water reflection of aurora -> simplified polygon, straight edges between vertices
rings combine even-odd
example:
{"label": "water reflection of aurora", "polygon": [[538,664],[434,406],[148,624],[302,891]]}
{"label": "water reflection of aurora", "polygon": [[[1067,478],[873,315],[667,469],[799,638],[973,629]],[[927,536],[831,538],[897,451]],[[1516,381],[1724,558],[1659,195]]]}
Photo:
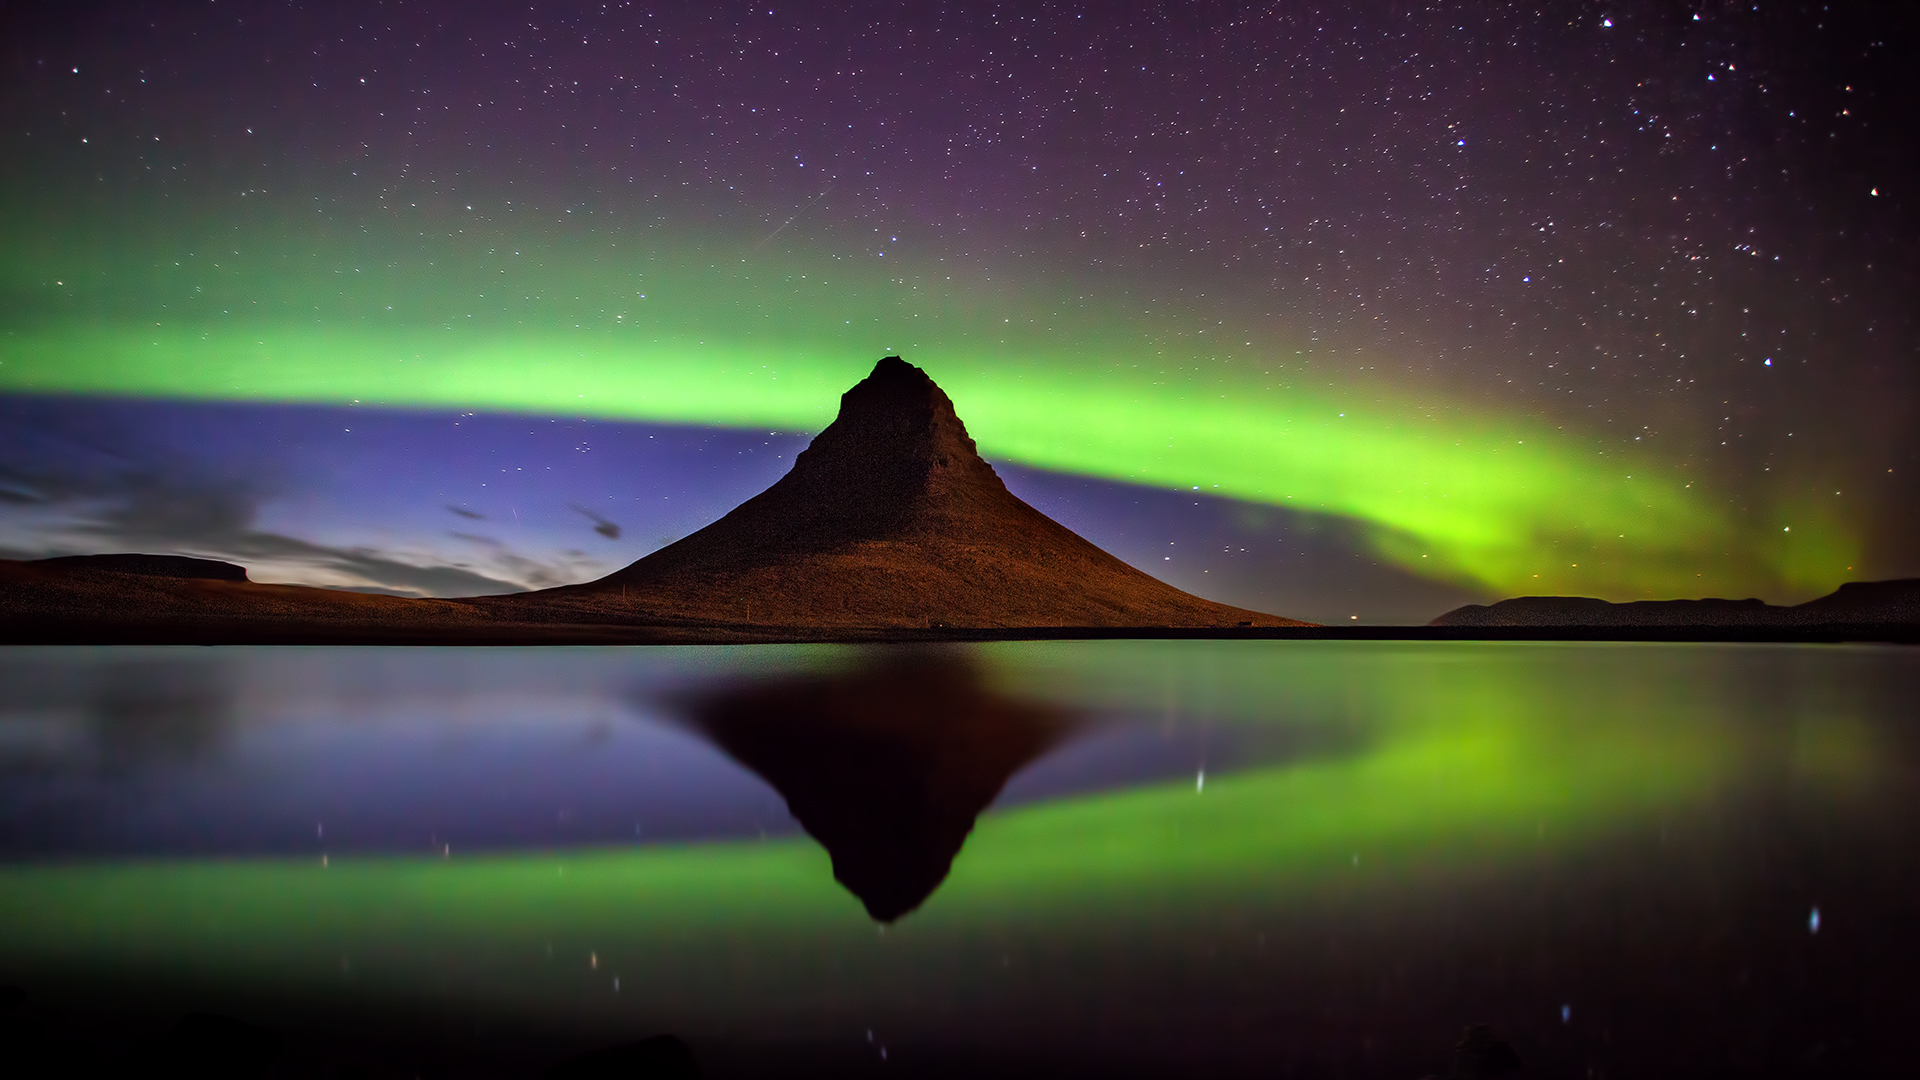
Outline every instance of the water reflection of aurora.
{"label": "water reflection of aurora", "polygon": [[[1755,784],[1784,780],[1803,792],[1871,794],[1878,771],[1875,718],[1891,699],[1885,651],[1713,647],[1221,645],[1113,644],[983,649],[1003,690],[1094,709],[1165,710],[1216,724],[1307,725],[1350,732],[1329,751],[1227,774],[1030,805],[983,817],[940,892],[883,936],[833,880],[824,852],[803,839],[423,858],[151,861],[18,865],[0,871],[1,946],[8,969],[399,1003],[436,1001],[527,1020],[623,1017],[694,1033],[724,1028],[732,1017],[800,1028],[899,1008],[916,994],[991,1013],[1012,999],[1066,992],[1095,969],[1121,993],[1198,943],[1353,905],[1404,912],[1499,885],[1514,872],[1604,849],[1609,837],[1741,799]],[[1046,959],[1006,988],[996,958]]]}
{"label": "water reflection of aurora", "polygon": [[1210,321],[1105,290],[1097,304],[1069,282],[1010,281],[899,257],[880,269],[829,257],[810,259],[707,240],[699,245],[615,232],[571,243],[498,231],[382,247],[265,234],[236,239],[218,259],[184,238],[139,251],[122,244],[52,243],[22,266],[63,265],[58,286],[16,266],[14,331],[0,341],[0,390],[473,410],[816,431],[830,419],[839,396],[883,353],[906,353],[952,394],[985,455],[1038,468],[1233,498],[1361,522],[1378,554],[1418,574],[1502,593],[1574,593],[1612,597],[1818,594],[1845,580],[1858,550],[1857,528],[1820,502],[1772,507],[1765,530],[1734,521],[1713,476],[1686,472],[1557,417],[1475,404],[1438,388],[1313,368],[1307,354],[1329,347],[1310,333],[1222,310]]}

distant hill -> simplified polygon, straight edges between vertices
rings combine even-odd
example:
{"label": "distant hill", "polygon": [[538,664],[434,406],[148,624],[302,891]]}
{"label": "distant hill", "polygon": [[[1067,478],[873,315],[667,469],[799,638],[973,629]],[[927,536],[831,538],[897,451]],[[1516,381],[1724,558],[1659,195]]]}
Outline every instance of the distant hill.
{"label": "distant hill", "polygon": [[1438,627],[1489,628],[1797,628],[1843,626],[1920,626],[1920,578],[1846,584],[1827,596],[1795,606],[1773,606],[1756,599],[1734,600],[1716,599],[1614,602],[1582,597],[1538,596],[1508,599],[1489,605],[1467,605],[1437,617],[1427,625]]}
{"label": "distant hill", "polygon": [[93,643],[292,643],[427,642],[458,639],[482,626],[477,612],[458,601],[404,598],[336,590],[250,582],[243,568],[224,562],[175,556],[113,555],[0,562],[0,643],[25,644],[48,642]]}
{"label": "distant hill", "polygon": [[781,627],[1169,627],[1304,626],[1309,624],[1209,601],[1172,587],[1120,561],[1015,497],[978,452],[947,395],[919,368],[890,356],[843,396],[838,416],[797,459],[787,476],[709,526],[595,583],[474,602],[490,609],[546,609],[554,617]]}
{"label": "distant hill", "polygon": [[125,553],[66,556],[37,560],[34,565],[50,569],[80,571],[90,570],[104,571],[148,577],[245,582],[249,580],[246,568],[227,562],[183,556]]}

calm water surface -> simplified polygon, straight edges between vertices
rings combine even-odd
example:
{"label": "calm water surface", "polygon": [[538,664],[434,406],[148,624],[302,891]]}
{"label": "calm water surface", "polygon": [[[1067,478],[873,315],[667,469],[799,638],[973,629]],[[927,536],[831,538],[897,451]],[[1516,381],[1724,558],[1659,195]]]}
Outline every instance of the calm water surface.
{"label": "calm water surface", "polygon": [[61,1062],[139,1067],[184,1012],[208,1011],[266,1028],[284,1040],[271,1075],[530,1076],[574,1053],[666,1032],[685,1040],[708,1075],[1468,1076],[1476,1063],[1454,1049],[1467,1025],[1485,1024],[1532,1076],[1911,1075],[1920,1031],[1920,650],[1876,647],[1502,643],[1095,642],[919,649],[800,647],[613,649],[16,649],[0,652],[0,973],[13,1040]]}

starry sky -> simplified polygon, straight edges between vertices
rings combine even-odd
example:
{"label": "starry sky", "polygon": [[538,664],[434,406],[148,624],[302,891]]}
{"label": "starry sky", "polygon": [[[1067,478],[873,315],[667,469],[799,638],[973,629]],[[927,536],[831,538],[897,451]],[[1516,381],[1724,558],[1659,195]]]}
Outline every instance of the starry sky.
{"label": "starry sky", "polygon": [[700,526],[777,478],[876,358],[899,353],[936,378],[1015,493],[1131,562],[1205,596],[1318,621],[1420,622],[1458,603],[1520,593],[1809,599],[1847,580],[1920,575],[1915,183],[1920,92],[1901,70],[1920,37],[1902,6],[1747,3],[645,4],[217,2],[0,6],[0,555],[160,549],[235,559],[265,579],[440,596],[505,591],[598,577]]}

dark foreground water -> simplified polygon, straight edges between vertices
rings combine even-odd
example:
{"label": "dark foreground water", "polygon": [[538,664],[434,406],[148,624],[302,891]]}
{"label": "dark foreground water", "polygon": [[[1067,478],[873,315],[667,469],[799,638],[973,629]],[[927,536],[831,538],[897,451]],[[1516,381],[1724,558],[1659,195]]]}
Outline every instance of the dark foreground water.
{"label": "dark foreground water", "polygon": [[1913,1075],[1920,1049],[1920,650],[1891,647],[1313,642],[1100,642],[918,650],[775,647],[652,649],[17,649],[0,652],[0,962],[7,1064],[146,1071],[181,1047],[181,1017],[206,1012],[266,1031],[270,1076],[532,1076],[574,1054],[667,1032],[683,1040],[707,1075],[1471,1076],[1519,1062],[1518,1076]]}

